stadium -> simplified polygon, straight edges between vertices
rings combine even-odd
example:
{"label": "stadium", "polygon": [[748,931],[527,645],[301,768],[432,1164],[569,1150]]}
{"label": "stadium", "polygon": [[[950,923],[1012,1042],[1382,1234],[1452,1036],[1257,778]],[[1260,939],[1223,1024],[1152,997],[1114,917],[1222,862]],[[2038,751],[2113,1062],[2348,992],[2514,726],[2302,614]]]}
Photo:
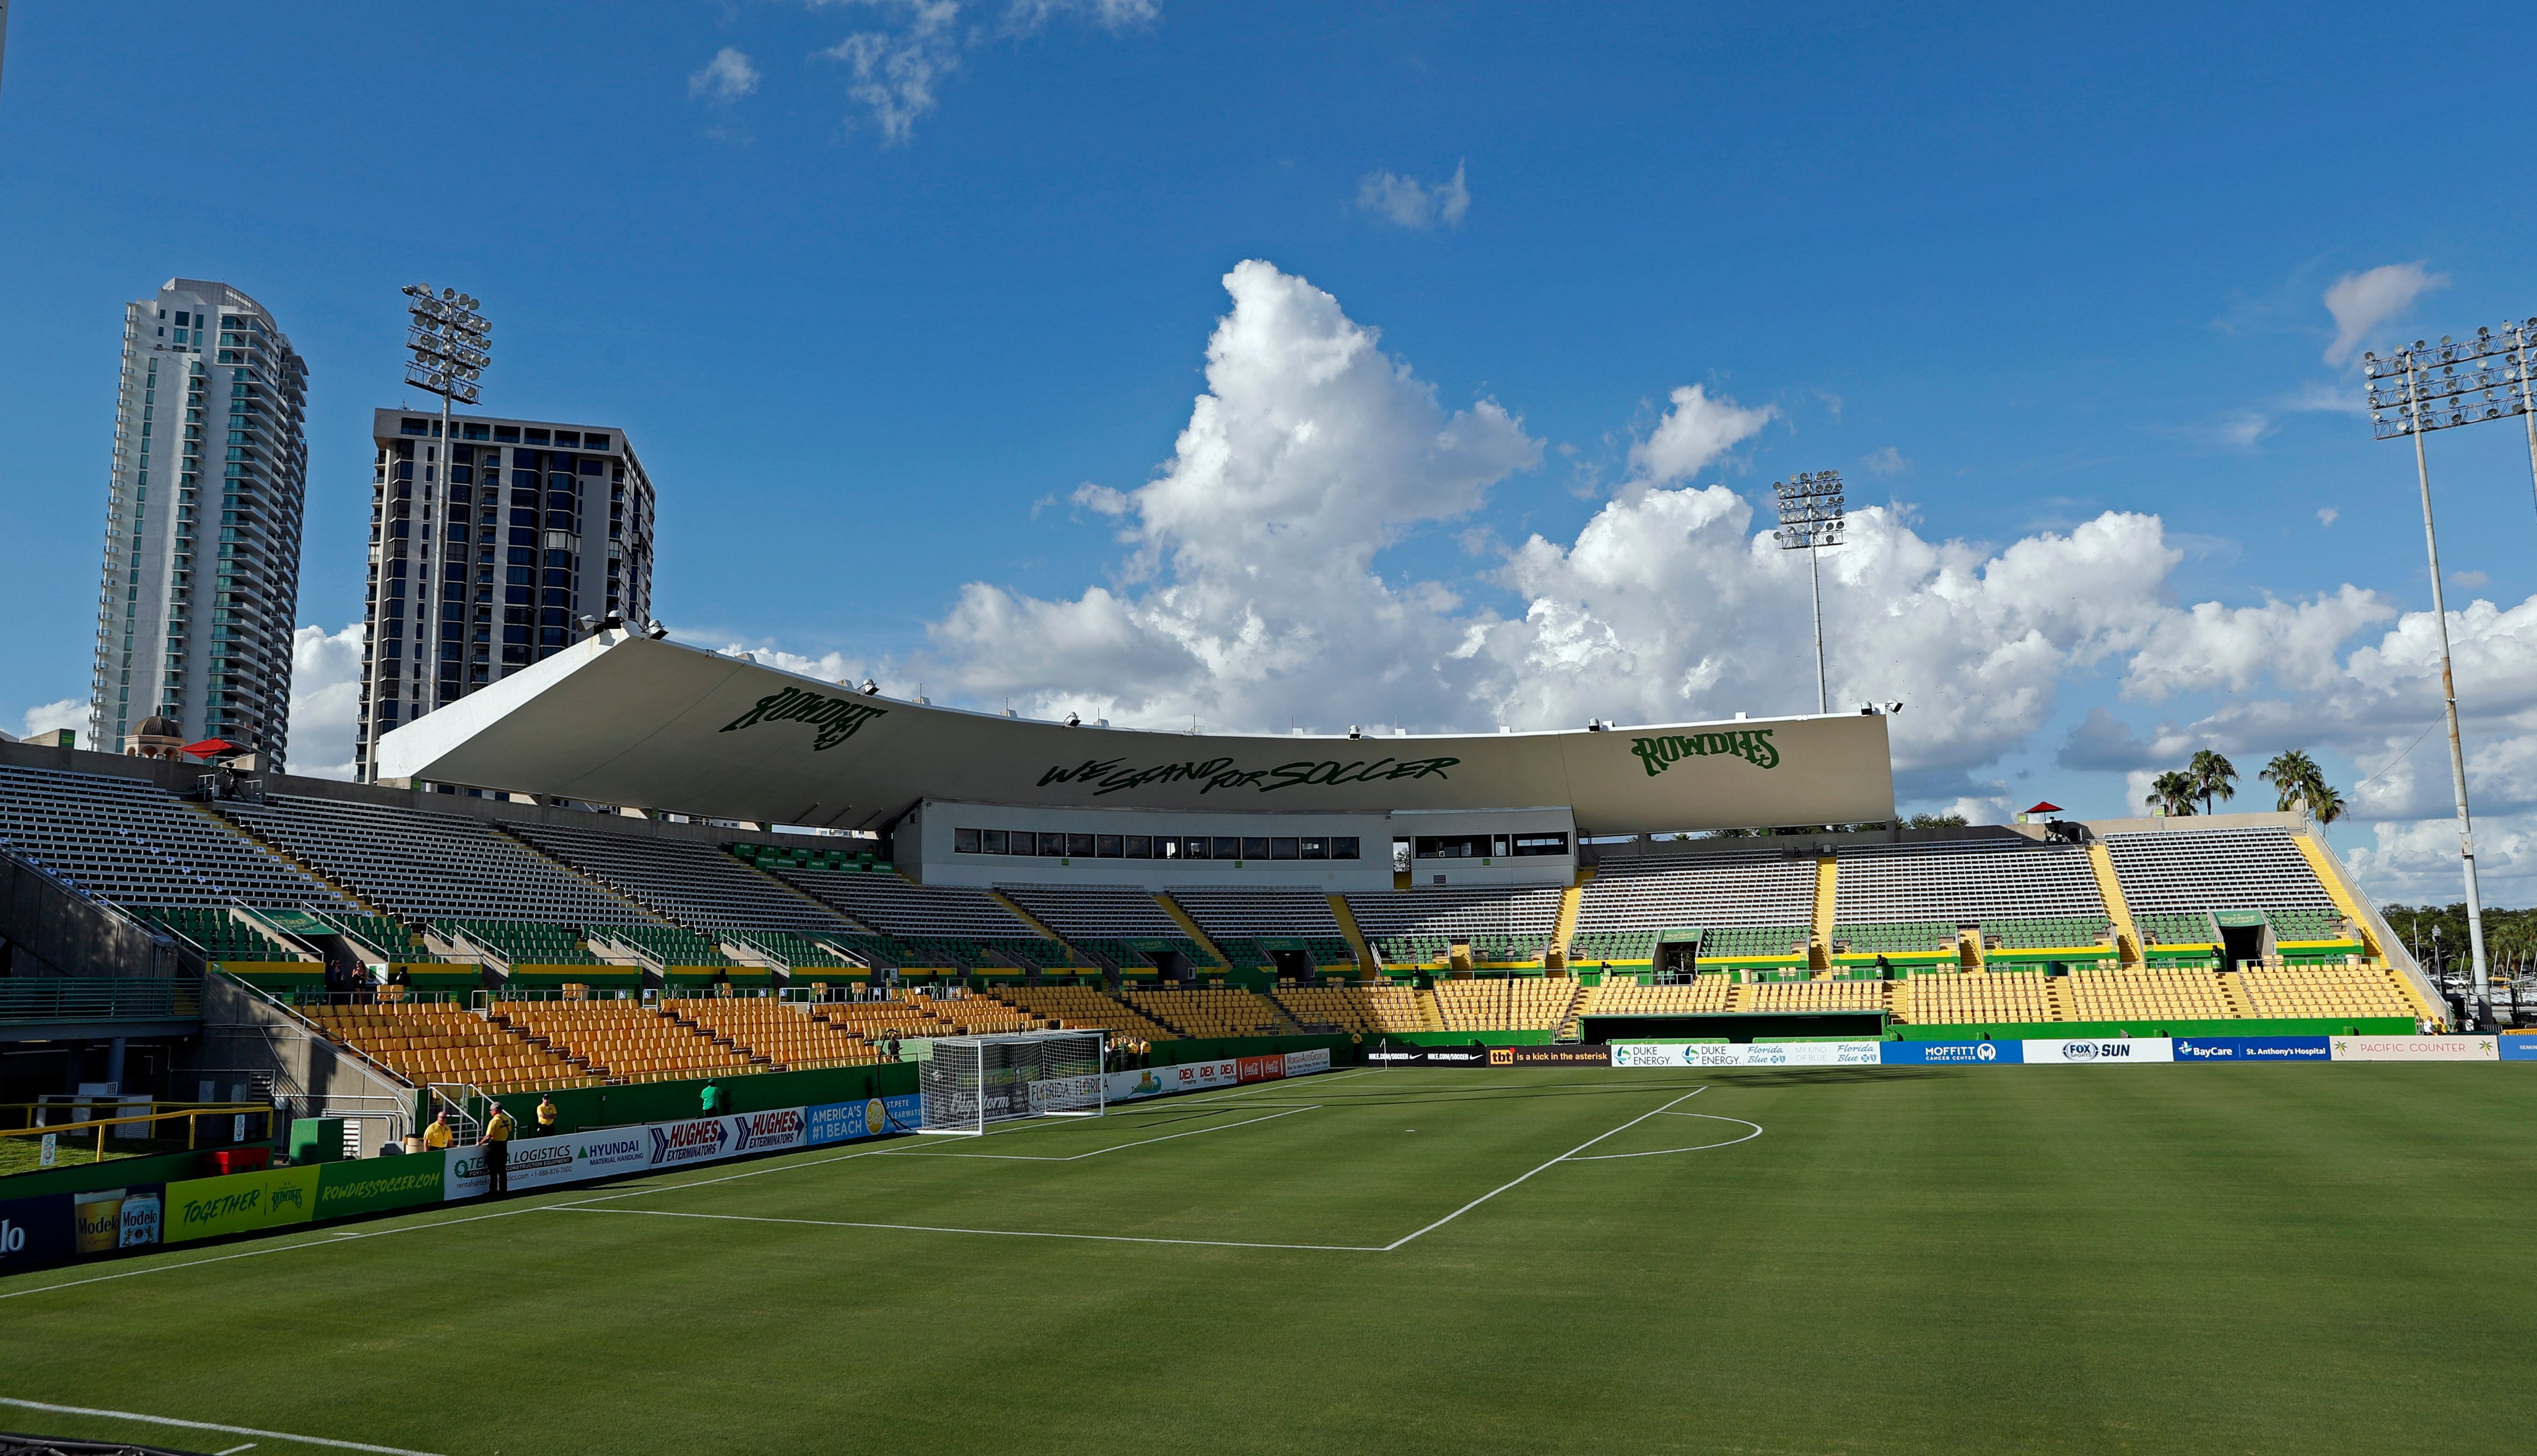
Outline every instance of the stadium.
{"label": "stadium", "polygon": [[[6,1139],[0,1291],[14,1405],[52,1429],[152,1446],[186,1434],[375,1451],[981,1448],[1025,1422],[1051,1450],[1180,1443],[1216,1449],[1675,1449],[1913,1448],[1984,1418],[1983,1449],[2096,1448],[2109,1378],[2180,1449],[2251,1421],[2329,1449],[2441,1427],[2409,1370],[2345,1361],[2334,1309],[2368,1302],[2416,1340],[2507,1294],[2443,1275],[2414,1231],[2506,1217],[2514,1084],[2469,1063],[2522,1058],[2518,1036],[2443,1036],[2447,1006],[2309,820],[2290,814],[1898,829],[1879,714],[1479,735],[1194,736],[963,712],[613,630],[382,740],[393,784],[367,786],[0,743],[0,815],[18,974],[1,981],[12,1044],[58,1044],[118,1095],[51,1102]],[[2463,1099],[2506,1114],[2428,1166],[2410,1124]],[[578,1374],[478,1409],[457,1392],[562,1363]],[[1854,827],[1754,838],[1684,832],[1809,820]],[[519,1129],[494,1191],[483,1138],[497,1116]],[[279,1401],[254,1394],[277,1367],[325,1372]]]}

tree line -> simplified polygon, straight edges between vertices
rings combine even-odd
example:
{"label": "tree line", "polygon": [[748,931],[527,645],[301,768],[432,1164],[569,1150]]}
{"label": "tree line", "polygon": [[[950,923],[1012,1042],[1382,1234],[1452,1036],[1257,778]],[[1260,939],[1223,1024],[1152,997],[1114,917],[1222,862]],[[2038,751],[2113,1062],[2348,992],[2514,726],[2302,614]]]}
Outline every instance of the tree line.
{"label": "tree line", "polygon": [[[2213,749],[2198,750],[2183,769],[2162,772],[2153,781],[2144,802],[2174,817],[2215,813],[2216,802],[2234,798],[2240,774],[2228,758]],[[2321,824],[2330,824],[2343,816],[2349,807],[2340,792],[2327,782],[2320,767],[2301,749],[2289,749],[2275,756],[2256,777],[2276,790],[2279,812],[2305,811]]]}
{"label": "tree line", "polygon": [[[2383,917],[2399,939],[2417,952],[2417,958],[2427,969],[2433,965],[2436,946],[2440,965],[2463,969],[2468,963],[2470,945],[2464,902],[2456,902],[2443,907],[2391,905],[2382,908]],[[2482,916],[2489,960],[2496,971],[2523,972],[2537,965],[2537,910],[2506,910],[2487,907]]]}

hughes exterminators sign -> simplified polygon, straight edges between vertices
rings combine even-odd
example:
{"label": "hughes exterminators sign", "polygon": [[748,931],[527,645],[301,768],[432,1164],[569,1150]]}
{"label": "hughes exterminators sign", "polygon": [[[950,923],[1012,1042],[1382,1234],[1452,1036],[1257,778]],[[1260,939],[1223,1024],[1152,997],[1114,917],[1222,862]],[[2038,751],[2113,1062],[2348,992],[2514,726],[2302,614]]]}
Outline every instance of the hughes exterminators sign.
{"label": "hughes exterminators sign", "polygon": [[714,1160],[725,1156],[732,1142],[732,1127],[729,1119],[715,1117],[653,1125],[648,1128],[650,1153],[647,1165],[654,1169]]}

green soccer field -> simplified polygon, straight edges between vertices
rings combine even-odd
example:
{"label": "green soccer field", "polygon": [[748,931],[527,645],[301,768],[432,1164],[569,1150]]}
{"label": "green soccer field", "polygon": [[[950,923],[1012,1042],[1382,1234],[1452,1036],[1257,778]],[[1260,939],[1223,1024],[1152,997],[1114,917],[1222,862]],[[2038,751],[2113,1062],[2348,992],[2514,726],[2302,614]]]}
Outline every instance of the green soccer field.
{"label": "green soccer field", "polygon": [[[1120,1108],[1104,1119],[1022,1123],[979,1139],[900,1139],[0,1281],[0,1397],[433,1453],[801,1452],[1608,1452],[2496,1451],[2523,1447],[2537,1315],[2516,1261],[2537,1204],[2535,1081],[2495,1066],[1876,1068],[1783,1072],[1359,1071]],[[0,1405],[0,1427],[263,1453],[327,1449],[286,1439]]]}

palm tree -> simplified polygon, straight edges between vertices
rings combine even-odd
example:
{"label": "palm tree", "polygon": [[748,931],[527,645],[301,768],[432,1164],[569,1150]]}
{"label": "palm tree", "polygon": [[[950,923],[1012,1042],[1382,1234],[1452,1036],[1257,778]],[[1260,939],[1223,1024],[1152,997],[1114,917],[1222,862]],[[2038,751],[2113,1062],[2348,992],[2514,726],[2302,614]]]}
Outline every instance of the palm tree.
{"label": "palm tree", "polygon": [[2321,771],[2311,758],[2301,749],[2290,749],[2279,754],[2259,773],[2258,778],[2277,789],[2279,812],[2290,812],[2310,795],[2311,785],[2322,785]]}
{"label": "palm tree", "polygon": [[2197,791],[2195,783],[2189,774],[2179,771],[2169,771],[2160,774],[2154,780],[2144,801],[2150,805],[2163,807],[2170,816],[2190,816],[2195,812],[2194,799]]}
{"label": "palm tree", "polygon": [[2203,800],[2203,813],[2213,813],[2213,799],[2233,799],[2238,773],[2228,759],[2217,752],[2207,748],[2196,752],[2185,771],[2193,786],[2192,792]]}
{"label": "palm tree", "polygon": [[2319,825],[2329,824],[2342,817],[2348,807],[2339,791],[2324,783],[2321,777],[2305,791],[2305,802],[2309,811]]}

